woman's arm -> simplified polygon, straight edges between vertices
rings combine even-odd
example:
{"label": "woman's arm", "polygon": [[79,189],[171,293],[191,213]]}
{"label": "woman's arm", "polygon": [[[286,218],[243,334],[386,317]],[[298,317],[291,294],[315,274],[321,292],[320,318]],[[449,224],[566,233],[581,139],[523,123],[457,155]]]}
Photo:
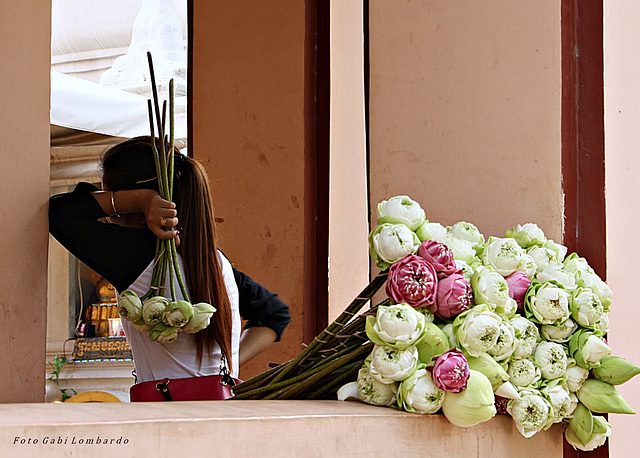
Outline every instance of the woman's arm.
{"label": "woman's arm", "polygon": [[136,190],[106,191],[95,191],[91,193],[105,214],[109,215],[110,221],[124,226],[140,228],[137,219],[130,221],[126,219],[126,215],[135,214],[144,215],[144,223],[159,239],[169,239],[176,236],[175,231],[167,230],[178,226],[176,204],[160,197],[156,191],[147,189],[138,189]]}
{"label": "woman's arm", "polygon": [[[154,257],[157,237],[150,231],[101,222],[105,218],[114,213],[111,205],[109,193],[99,192],[95,186],[87,183],[79,183],[72,192],[51,196],[49,203],[49,227],[51,235],[56,239],[75,256],[115,286],[118,291],[122,291],[132,284]],[[136,203],[129,200],[136,193],[127,191],[118,191],[115,196],[115,200],[117,212],[122,214],[142,208],[140,202]]]}
{"label": "woman's arm", "polygon": [[240,339],[239,360],[239,364],[241,365],[253,358],[266,349],[278,339],[278,334],[272,329],[268,327],[252,327],[244,330]]}
{"label": "woman's arm", "polygon": [[282,333],[291,320],[289,308],[275,293],[271,292],[244,273],[234,268],[233,271],[239,294],[240,313],[243,319],[247,320],[240,342],[240,364],[244,363],[269,347],[272,343],[280,340]]}

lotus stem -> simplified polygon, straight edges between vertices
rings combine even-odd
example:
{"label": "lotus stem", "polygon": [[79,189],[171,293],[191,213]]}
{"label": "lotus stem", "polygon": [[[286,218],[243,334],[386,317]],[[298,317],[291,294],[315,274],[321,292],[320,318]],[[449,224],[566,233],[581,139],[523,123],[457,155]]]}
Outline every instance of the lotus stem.
{"label": "lotus stem", "polygon": [[272,382],[277,382],[281,380],[291,373],[299,363],[322,348],[322,344],[326,343],[326,339],[332,334],[336,332],[352,319],[355,314],[364,306],[384,283],[388,275],[388,270],[378,274],[361,292],[342,313],[337,319],[322,332],[293,360],[274,378]]}
{"label": "lotus stem", "polygon": [[272,397],[274,399],[290,399],[330,373],[361,355],[369,353],[373,347],[373,343],[369,343],[337,359],[320,371],[306,378],[285,391]]}

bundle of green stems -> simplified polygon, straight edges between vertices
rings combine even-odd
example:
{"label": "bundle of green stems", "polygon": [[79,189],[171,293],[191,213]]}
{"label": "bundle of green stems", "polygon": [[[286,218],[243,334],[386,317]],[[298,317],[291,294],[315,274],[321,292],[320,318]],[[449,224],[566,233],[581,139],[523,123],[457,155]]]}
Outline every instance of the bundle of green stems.
{"label": "bundle of green stems", "polygon": [[366,335],[365,329],[366,317],[376,313],[377,306],[386,304],[388,299],[358,315],[358,313],[373,297],[386,280],[388,272],[384,271],[376,276],[351,303],[334,322],[311,341],[297,357],[262,373],[234,387],[234,400],[247,399],[255,400],[278,399],[335,399],[337,390],[347,382],[355,380],[364,361],[373,349],[373,344]]}
{"label": "bundle of green stems", "polygon": [[[154,154],[158,182],[159,194],[164,200],[173,201],[174,149],[175,142],[174,133],[174,79],[169,80],[169,135],[166,134],[166,120],[167,104],[165,99],[161,111],[151,53],[147,53],[150,73],[153,101],[148,100],[148,108],[150,127],[151,144]],[[155,261],[150,289],[141,300],[143,301],[153,296],[162,295],[167,275],[169,273],[169,286],[172,300],[177,300],[174,281],[176,277],[184,300],[190,301],[189,296],[179,267],[175,237],[168,240],[158,239],[156,247]],[[154,111],[159,141],[155,142]]]}

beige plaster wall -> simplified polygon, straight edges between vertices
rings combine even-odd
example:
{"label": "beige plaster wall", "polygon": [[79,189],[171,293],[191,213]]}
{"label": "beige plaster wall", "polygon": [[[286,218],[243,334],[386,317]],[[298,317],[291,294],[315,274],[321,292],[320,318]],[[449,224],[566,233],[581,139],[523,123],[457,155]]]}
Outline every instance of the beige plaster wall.
{"label": "beige plaster wall", "polygon": [[332,0],[330,8],[330,60],[331,64],[330,141],[329,262],[329,322],[333,321],[368,283],[369,278],[368,255],[368,211],[364,105],[363,46],[363,0]]}
{"label": "beige plaster wall", "polygon": [[448,225],[463,220],[474,222],[485,235],[501,235],[517,223],[537,222],[552,239],[560,240],[562,231],[561,148],[560,135],[561,73],[560,0],[537,2],[502,0],[444,2],[429,0],[407,2],[372,1],[370,5],[371,49],[371,203],[373,212],[378,201],[400,194],[407,194],[422,204],[429,220]]}
{"label": "beige plaster wall", "polygon": [[0,66],[0,99],[2,103],[0,114],[0,136],[2,143],[0,154],[0,213],[3,227],[0,248],[3,261],[0,265],[0,332],[2,344],[0,354],[0,402],[41,402],[44,398],[44,381],[43,372],[45,352],[47,289],[47,246],[48,240],[47,207],[49,192],[49,80],[50,58],[50,3],[36,0],[0,2]]}
{"label": "beige plaster wall", "polygon": [[300,353],[303,328],[304,213],[305,209],[304,174],[304,88],[305,2],[294,0],[271,2],[252,0],[240,2],[214,2],[195,0],[193,31],[193,136],[191,146],[195,156],[206,165],[212,183],[221,247],[238,268],[280,295],[291,307],[292,321],[281,342],[241,369],[241,378],[267,370],[267,362],[283,362]]}
{"label": "beige plaster wall", "polygon": [[[609,343],[614,353],[640,364],[640,336],[637,325],[639,319],[637,291],[639,270],[635,261],[640,258],[640,244],[637,240],[639,219],[637,208],[640,197],[640,158],[637,151],[640,140],[640,89],[637,84],[640,77],[640,32],[637,25],[640,20],[640,3],[630,0],[605,1],[605,122],[607,255],[608,282],[614,293],[610,319]],[[637,434],[640,429],[640,420],[638,416],[609,415],[613,433],[610,443],[611,457],[634,456],[637,452]],[[619,387],[620,392],[636,411],[640,411],[640,378],[636,378]]]}

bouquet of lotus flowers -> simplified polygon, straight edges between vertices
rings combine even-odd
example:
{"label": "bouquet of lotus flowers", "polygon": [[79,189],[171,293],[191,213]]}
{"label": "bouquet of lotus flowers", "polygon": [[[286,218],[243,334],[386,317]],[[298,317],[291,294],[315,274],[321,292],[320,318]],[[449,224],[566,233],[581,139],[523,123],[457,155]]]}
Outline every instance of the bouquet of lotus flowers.
{"label": "bouquet of lotus flowers", "polygon": [[[180,270],[175,239],[166,240],[158,239],[150,290],[140,299],[136,293],[130,290],[123,291],[118,298],[118,311],[122,317],[133,323],[134,327],[142,332],[148,332],[150,340],[162,343],[170,343],[176,340],[180,332],[195,333],[207,327],[213,314],[216,310],[212,305],[205,303],[191,304]],[[174,143],[174,89],[173,78],[169,83],[169,144],[166,146],[166,100],[163,104],[162,111],[160,109],[151,53],[148,54],[154,105],[149,99],[148,104],[152,148],[154,153],[160,196],[165,199],[171,201],[173,197]],[[177,280],[183,299],[177,300],[174,278]],[[171,301],[163,295],[166,291],[165,283],[168,278]],[[159,140],[156,144],[154,122],[154,107]]]}
{"label": "bouquet of lotus flowers", "polygon": [[[354,398],[373,405],[389,406],[420,414],[442,413],[454,425],[468,427],[490,419],[497,413],[511,415],[519,432],[527,438],[558,423],[564,423],[566,440],[576,449],[591,450],[603,444],[612,431],[603,413],[635,414],[615,387],[640,373],[640,366],[612,354],[605,337],[613,292],[578,253],[567,255],[567,248],[547,238],[538,225],[529,222],[506,231],[505,237],[485,237],[474,224],[462,221],[447,227],[428,221],[421,205],[406,196],[396,196],[377,205],[377,225],[369,235],[371,257],[382,271],[349,308],[295,359],[238,386],[239,399],[286,398],[310,399],[337,394],[338,399]],[[363,303],[385,280],[388,299],[360,315],[355,315]],[[336,391],[336,381],[349,381]],[[333,360],[334,368],[321,371]],[[331,388],[319,389],[324,382]]]}

